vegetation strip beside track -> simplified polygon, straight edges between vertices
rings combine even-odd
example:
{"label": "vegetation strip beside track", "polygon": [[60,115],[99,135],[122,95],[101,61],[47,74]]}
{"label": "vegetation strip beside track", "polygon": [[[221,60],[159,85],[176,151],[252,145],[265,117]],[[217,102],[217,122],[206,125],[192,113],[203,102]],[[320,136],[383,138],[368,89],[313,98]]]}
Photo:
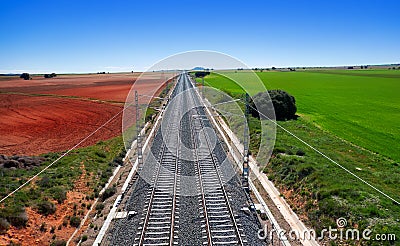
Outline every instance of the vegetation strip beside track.
{"label": "vegetation strip beside track", "polygon": [[[79,226],[80,220],[91,206],[93,202],[99,195],[101,188],[104,187],[112,173],[113,168],[122,163],[123,151],[122,137],[117,137],[107,141],[102,141],[93,146],[77,149],[72,152],[50,168],[32,184],[22,189],[16,193],[10,198],[4,202],[3,206],[0,210],[0,216],[7,219],[10,218],[13,225],[23,227],[19,230],[25,231],[24,227],[27,223],[36,231],[41,225],[34,224],[27,219],[34,220],[40,219],[46,227],[47,233],[51,227],[60,228],[73,228]],[[0,179],[1,183],[1,192],[2,196],[39,171],[50,162],[58,157],[57,153],[42,155],[49,160],[39,166],[28,171],[22,169],[10,170],[2,169],[3,177]],[[48,240],[66,240],[65,235],[57,230],[47,236]],[[33,208],[36,211],[38,218],[29,218],[24,215],[25,207]],[[58,215],[63,214],[58,220],[46,223],[46,217],[54,213]],[[56,210],[60,207],[70,207],[72,213]],[[83,181],[79,179],[85,172],[85,177]],[[74,217],[79,223],[71,223]]]}

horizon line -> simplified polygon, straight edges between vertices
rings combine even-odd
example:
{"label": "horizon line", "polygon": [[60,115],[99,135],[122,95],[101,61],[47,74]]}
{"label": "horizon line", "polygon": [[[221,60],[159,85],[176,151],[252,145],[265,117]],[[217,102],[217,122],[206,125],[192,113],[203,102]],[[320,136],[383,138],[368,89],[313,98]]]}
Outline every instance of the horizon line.
{"label": "horizon line", "polygon": [[[107,71],[85,72],[59,72],[55,71],[51,72],[27,72],[33,75],[41,75],[53,73],[53,72],[61,75],[63,74],[67,75],[68,74],[100,74],[104,73],[107,74],[130,73],[159,72],[166,71],[193,70],[193,68],[189,69],[169,69],[149,71],[139,71],[135,70],[127,71],[113,71],[105,72]],[[285,66],[275,67],[276,69],[303,68],[338,68],[355,67],[359,67],[363,66],[372,67],[400,66],[400,62],[396,63],[372,64],[343,65],[323,66]],[[237,69],[246,70],[263,69],[263,70],[267,69],[271,69],[275,66],[268,66],[264,67],[260,66],[248,68],[225,68],[221,69],[205,68],[203,69],[219,71],[220,70],[239,70]],[[0,76],[7,76],[20,75],[25,72],[5,72],[0,70]],[[16,71],[24,71],[18,69]]]}

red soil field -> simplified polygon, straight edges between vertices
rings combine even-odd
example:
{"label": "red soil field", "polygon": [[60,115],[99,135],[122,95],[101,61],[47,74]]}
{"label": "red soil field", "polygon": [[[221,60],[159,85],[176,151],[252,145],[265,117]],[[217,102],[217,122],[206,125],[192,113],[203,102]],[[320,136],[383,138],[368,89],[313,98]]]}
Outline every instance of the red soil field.
{"label": "red soil field", "polygon": [[[141,74],[135,73],[133,74],[104,74],[82,75],[63,75],[48,79],[41,77],[35,77],[31,80],[24,80],[12,78],[5,80],[0,80],[0,92],[11,92],[31,94],[46,94],[68,96],[75,96],[79,97],[103,100],[120,102],[124,102],[132,86]],[[161,78],[165,78],[158,73],[149,73],[141,76],[138,85],[134,87],[142,94],[153,94],[158,87],[161,86],[162,82]]]}
{"label": "red soil field", "polygon": [[[0,139],[0,153],[8,155],[18,154],[25,155],[38,155],[43,153],[61,151],[69,149],[100,126],[117,113],[122,110],[121,106],[109,104],[78,100],[70,99],[47,97],[36,97],[20,95],[14,95],[0,94],[0,132],[2,137]],[[105,140],[118,135],[121,133],[121,115],[108,124],[93,136],[84,142],[80,147],[91,145],[100,140]]]}
{"label": "red soil field", "polygon": [[[11,155],[15,154],[26,155],[37,155],[49,152],[63,151],[72,147],[99,127],[116,114],[122,110],[126,98],[133,84],[137,78],[139,74],[94,74],[92,75],[63,75],[48,79],[35,77],[31,80],[26,80],[12,78],[0,80],[0,154]],[[115,119],[109,123],[83,143],[79,147],[92,145],[101,140],[106,140],[121,134],[122,113]],[[142,94],[153,94],[163,83],[159,74],[153,73],[136,83],[135,90]],[[71,96],[79,98],[68,98],[60,96]],[[100,102],[94,99],[102,100]]]}

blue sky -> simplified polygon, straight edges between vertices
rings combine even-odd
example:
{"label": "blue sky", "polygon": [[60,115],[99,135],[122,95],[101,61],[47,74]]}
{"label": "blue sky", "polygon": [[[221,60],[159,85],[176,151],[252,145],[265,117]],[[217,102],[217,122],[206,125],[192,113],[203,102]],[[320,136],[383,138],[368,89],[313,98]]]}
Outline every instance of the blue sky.
{"label": "blue sky", "polygon": [[189,50],[213,50],[228,54],[240,59],[251,67],[286,66],[320,66],[395,63],[400,63],[400,1],[367,0],[363,1],[254,1],[250,3],[246,1],[151,1],[49,0],[0,0],[0,73],[13,72],[76,72],[121,71],[143,70],[164,57]]}

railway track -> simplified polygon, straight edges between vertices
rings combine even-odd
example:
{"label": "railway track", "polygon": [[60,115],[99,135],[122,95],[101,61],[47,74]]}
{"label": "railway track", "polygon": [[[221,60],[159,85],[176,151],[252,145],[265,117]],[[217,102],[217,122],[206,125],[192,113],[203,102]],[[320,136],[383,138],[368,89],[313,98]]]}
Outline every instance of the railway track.
{"label": "railway track", "polygon": [[[109,244],[114,245],[152,245],[156,246],[173,245],[264,245],[261,241],[257,242],[253,239],[250,244],[245,231],[254,233],[253,237],[257,235],[257,223],[253,217],[244,214],[239,210],[248,203],[244,195],[237,177],[227,181],[221,162],[226,156],[203,108],[196,93],[189,91],[193,86],[186,74],[182,74],[171,96],[172,105],[164,113],[162,125],[158,130],[153,142],[151,152],[154,159],[153,164],[148,164],[148,157],[144,163],[143,170],[147,168],[146,172],[151,174],[145,181],[139,176],[135,190],[127,205],[126,210],[131,210],[135,209],[138,213],[137,218],[132,219],[126,218],[117,222],[111,232]],[[195,194],[186,194],[188,185],[180,177],[192,177]],[[232,194],[237,198],[232,200]]]}
{"label": "railway track", "polygon": [[[192,140],[194,144],[196,168],[199,180],[200,196],[200,200],[204,214],[204,221],[205,223],[203,232],[206,234],[207,241],[202,244],[211,245],[245,245],[246,241],[242,232],[243,230],[238,227],[242,226],[237,222],[237,218],[230,204],[230,198],[224,187],[224,183],[219,165],[220,164],[213,151],[207,132],[202,131],[206,127],[203,121],[208,121],[204,111],[201,107],[192,109],[193,114],[191,118],[192,136]],[[195,100],[194,95],[191,100]]]}
{"label": "railway track", "polygon": [[[180,118],[179,110],[168,111],[166,116],[168,119],[168,126],[163,137],[164,141],[157,159],[158,160],[153,178],[150,184],[152,188],[150,192],[147,196],[146,208],[144,209],[145,213],[143,220],[139,229],[138,235],[135,239],[135,245],[173,245],[174,239],[177,239],[177,232],[179,217],[179,201],[180,189],[179,185],[180,169],[180,152],[179,143],[181,127],[179,121],[174,120]],[[181,85],[176,89],[180,90]]]}

